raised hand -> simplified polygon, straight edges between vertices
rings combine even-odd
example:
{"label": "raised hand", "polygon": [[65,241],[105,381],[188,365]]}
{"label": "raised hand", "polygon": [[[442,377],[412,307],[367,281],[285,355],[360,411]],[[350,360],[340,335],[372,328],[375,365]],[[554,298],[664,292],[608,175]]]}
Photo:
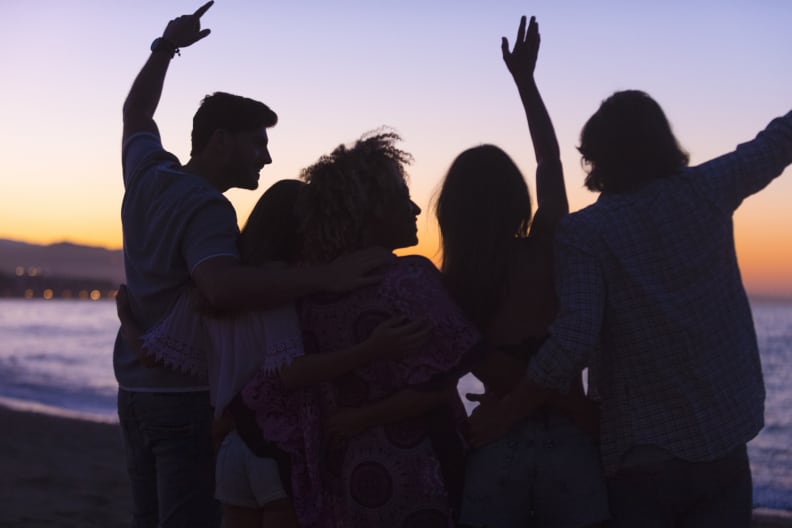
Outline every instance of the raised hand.
{"label": "raised hand", "polygon": [[164,31],[162,37],[178,48],[189,46],[210,34],[211,30],[207,28],[201,30],[200,18],[213,4],[215,0],[210,0],[197,9],[194,13],[180,16],[170,21]]}
{"label": "raised hand", "polygon": [[532,15],[526,32],[526,17],[522,15],[513,49],[509,52],[509,43],[507,37],[502,37],[501,47],[504,61],[515,80],[519,81],[533,76],[536,64],[540,42],[540,37],[538,29],[538,24]]}
{"label": "raised hand", "polygon": [[564,183],[559,148],[553,125],[535,82],[534,75],[540,43],[539,29],[535,17],[531,17],[526,29],[526,17],[522,16],[513,49],[509,51],[509,41],[503,36],[501,46],[504,61],[512,76],[518,89],[528,123],[537,163],[536,185],[538,208],[530,231],[552,230],[569,210]]}

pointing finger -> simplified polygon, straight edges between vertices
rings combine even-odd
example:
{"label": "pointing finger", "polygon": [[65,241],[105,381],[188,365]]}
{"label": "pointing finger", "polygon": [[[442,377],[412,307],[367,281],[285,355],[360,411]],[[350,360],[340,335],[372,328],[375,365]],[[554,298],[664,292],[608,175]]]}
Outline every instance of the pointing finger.
{"label": "pointing finger", "polygon": [[215,0],[211,0],[206,3],[200,7],[194,12],[193,16],[200,18],[213,4]]}

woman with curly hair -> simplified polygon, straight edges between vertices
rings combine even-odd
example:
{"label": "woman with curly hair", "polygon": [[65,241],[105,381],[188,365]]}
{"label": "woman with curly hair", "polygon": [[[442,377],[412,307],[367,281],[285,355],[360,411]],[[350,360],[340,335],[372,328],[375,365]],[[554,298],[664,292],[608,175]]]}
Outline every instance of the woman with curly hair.
{"label": "woman with curly hair", "polygon": [[[264,375],[253,380],[242,392],[242,401],[253,411],[263,437],[291,455],[294,503],[303,526],[402,527],[427,526],[453,526],[461,490],[464,444],[460,429],[465,422],[464,410],[455,388],[458,380],[478,358],[480,335],[451,301],[433,264],[421,256],[396,257],[381,270],[382,282],[347,294],[315,295],[301,300],[298,309],[306,354],[329,354],[362,342],[381,321],[397,316],[413,321],[427,321],[432,327],[432,337],[420,350],[401,359],[372,362],[317,388],[299,392],[278,390]],[[411,158],[395,146],[398,136],[390,131],[366,135],[350,147],[341,145],[302,173],[306,186],[297,206],[302,223],[303,255],[308,264],[328,261],[362,248],[381,247],[392,250],[417,244],[416,217],[421,210],[410,198],[403,167]]]}
{"label": "woman with curly hair", "polygon": [[[213,431],[216,452],[215,497],[223,505],[223,528],[298,528],[297,519],[289,495],[289,460],[282,452],[262,443],[255,426],[241,408],[238,392],[256,374],[281,387],[293,389],[329,380],[361,365],[384,358],[398,359],[428,339],[428,329],[393,318],[384,321],[363,341],[354,346],[321,356],[304,354],[295,303],[291,302],[265,311],[229,313],[208,313],[200,296],[193,288],[186,289],[165,318],[145,332],[132,314],[123,284],[116,300],[123,333],[144,361],[188,374],[207,377],[210,388],[210,400],[215,411]],[[305,184],[297,180],[281,180],[272,185],[258,200],[237,241],[241,260],[245,265],[263,268],[281,268],[295,263],[299,258],[301,247],[295,204]]]}
{"label": "woman with curly hair", "polygon": [[[473,371],[487,389],[480,406],[487,406],[505,396],[520,381],[531,358],[546,337],[557,310],[554,283],[553,237],[556,228],[568,209],[558,145],[553,127],[533,77],[539,46],[538,26],[532,17],[529,25],[523,16],[512,52],[505,37],[502,43],[503,58],[516,83],[524,107],[537,160],[536,179],[538,210],[532,219],[530,194],[523,175],[505,152],[489,144],[464,151],[453,161],[435,205],[443,246],[442,274],[454,299],[485,336],[492,347],[485,360]],[[592,404],[585,399],[580,378],[568,395],[555,397],[550,405],[514,426],[507,434],[484,446],[475,435],[470,439],[478,448],[468,458],[464,498],[460,521],[470,526],[525,527],[584,527],[608,518],[605,490],[596,447],[590,435],[596,427],[597,416]]]}

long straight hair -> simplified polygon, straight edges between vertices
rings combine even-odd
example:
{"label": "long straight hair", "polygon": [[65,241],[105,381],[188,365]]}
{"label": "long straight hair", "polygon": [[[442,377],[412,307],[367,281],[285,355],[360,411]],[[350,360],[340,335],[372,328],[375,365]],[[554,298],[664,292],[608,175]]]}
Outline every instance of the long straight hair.
{"label": "long straight hair", "polygon": [[272,261],[295,262],[299,257],[302,241],[299,231],[299,221],[295,208],[299,196],[305,186],[303,182],[296,180],[280,180],[272,185],[258,200],[238,238],[238,247],[241,261],[246,265],[259,266]]}
{"label": "long straight hair", "polygon": [[483,330],[489,322],[508,288],[509,267],[515,248],[514,239],[527,236],[532,214],[530,195],[525,180],[516,165],[504,151],[492,145],[483,145],[463,151],[453,162],[443,182],[436,204],[435,210],[440,230],[443,253],[441,267],[449,292],[469,319]]}

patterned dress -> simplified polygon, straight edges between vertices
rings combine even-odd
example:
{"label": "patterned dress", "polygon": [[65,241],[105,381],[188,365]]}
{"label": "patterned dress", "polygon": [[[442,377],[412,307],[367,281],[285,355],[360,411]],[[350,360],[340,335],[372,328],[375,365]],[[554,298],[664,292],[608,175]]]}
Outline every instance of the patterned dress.
{"label": "patterned dress", "polygon": [[481,357],[480,334],[463,316],[444,290],[440,273],[427,258],[413,256],[397,258],[385,271],[381,284],[342,295],[315,295],[298,306],[306,354],[322,354],[347,349],[365,340],[379,323],[397,314],[412,320],[429,321],[433,326],[433,337],[424,349],[398,361],[377,361],[322,386],[287,393],[276,378],[262,371],[242,390],[242,401],[254,414],[262,436],[290,455],[293,498],[302,526],[341,527],[452,527],[460,495],[465,446],[460,432],[466,419],[461,401],[404,421],[369,429],[342,445],[330,446],[323,437],[322,421],[338,409],[364,406],[391,396],[402,389],[429,390],[452,386]]}

